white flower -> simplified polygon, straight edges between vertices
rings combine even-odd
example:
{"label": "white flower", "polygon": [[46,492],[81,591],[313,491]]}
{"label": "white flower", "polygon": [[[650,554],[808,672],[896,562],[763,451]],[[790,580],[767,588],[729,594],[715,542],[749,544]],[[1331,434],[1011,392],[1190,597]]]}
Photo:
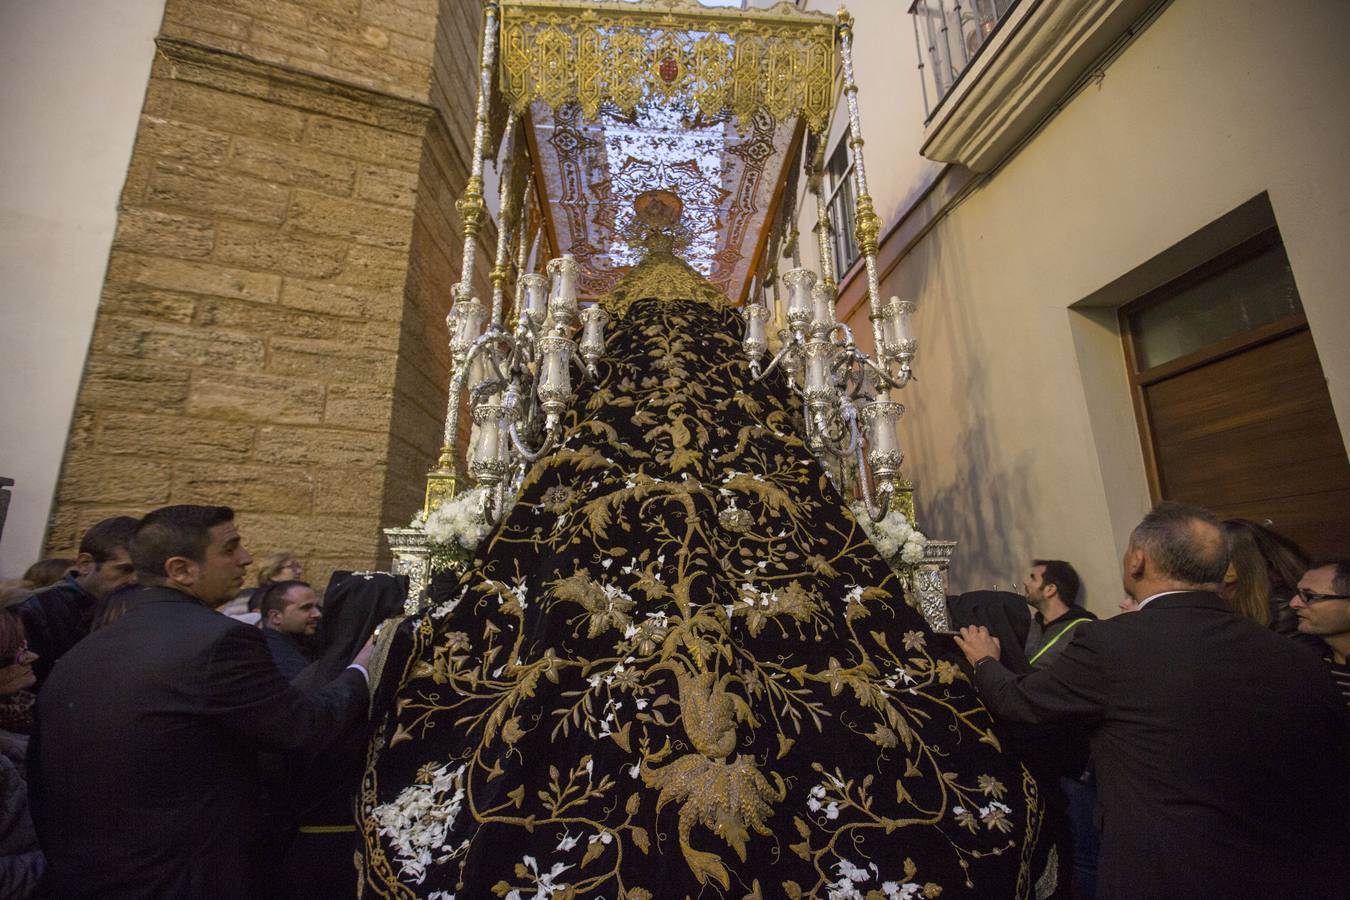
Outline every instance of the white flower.
{"label": "white flower", "polygon": [[465,798],[463,764],[452,771],[447,764],[431,772],[431,784],[418,783],[405,788],[393,802],[374,807],[372,814],[380,835],[388,838],[401,874],[420,884],[425,877],[427,867],[435,858],[434,854],[449,851],[451,856],[467,848],[467,841],[456,850],[447,843],[449,832],[462,808]]}
{"label": "white flower", "polygon": [[[480,514],[486,488],[475,488],[463,492],[444,502],[426,518],[423,528],[431,540],[437,543],[448,544],[472,551],[491,530]],[[507,497],[507,508],[514,502],[515,497]]]}

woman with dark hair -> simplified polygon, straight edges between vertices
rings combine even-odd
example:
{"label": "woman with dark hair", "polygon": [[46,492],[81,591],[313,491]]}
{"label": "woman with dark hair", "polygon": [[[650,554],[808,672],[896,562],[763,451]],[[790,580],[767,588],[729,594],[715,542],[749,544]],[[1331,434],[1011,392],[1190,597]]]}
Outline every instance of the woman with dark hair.
{"label": "woman with dark hair", "polygon": [[[275,897],[355,898],[357,876],[351,865],[357,848],[353,804],[364,767],[370,725],[363,720],[317,754],[292,755],[286,759],[285,812],[295,833],[286,850],[278,874]],[[384,621],[401,615],[409,587],[409,578],[385,573],[352,573],[335,571],[325,593],[319,657],[291,681],[305,691],[317,691],[346,670],[354,654]]]}
{"label": "woman with dark hair", "polygon": [[1237,611],[1281,634],[1294,635],[1298,629],[1297,617],[1288,607],[1299,580],[1309,566],[1309,558],[1293,541],[1262,525],[1248,519],[1234,518],[1223,522],[1225,534],[1230,543],[1231,561],[1228,574],[1219,591]]}
{"label": "woman with dark hair", "polygon": [[32,895],[45,869],[45,860],[38,843],[30,814],[25,764],[35,698],[31,690],[37,680],[31,668],[38,655],[29,650],[21,618],[13,610],[0,610],[0,896],[21,900]]}

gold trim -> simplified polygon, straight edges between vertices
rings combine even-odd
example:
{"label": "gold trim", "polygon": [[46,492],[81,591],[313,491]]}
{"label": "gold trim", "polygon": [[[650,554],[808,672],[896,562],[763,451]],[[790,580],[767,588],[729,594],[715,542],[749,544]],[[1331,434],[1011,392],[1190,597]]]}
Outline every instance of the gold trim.
{"label": "gold trim", "polygon": [[502,7],[501,93],[519,113],[537,100],[554,109],[568,102],[579,102],[587,119],[595,119],[602,103],[612,103],[628,115],[643,101],[672,102],[687,106],[692,114],[710,116],[729,111],[744,128],[757,111],[765,110],[780,121],[800,113],[814,133],[825,128],[833,102],[835,21],[827,14],[802,12],[786,1],[766,10],[728,10],[701,6],[693,0],[659,0],[639,6],[612,0],[506,0]]}
{"label": "gold trim", "polygon": [[[462,195],[454,204],[461,218],[465,239],[474,239],[480,231],[487,214],[483,192],[484,182],[481,175],[475,174],[469,178]],[[473,273],[465,272],[463,277],[471,278]]]}
{"label": "gold trim", "polygon": [[436,467],[427,472],[423,511],[424,516],[428,516],[445,500],[456,496],[458,485],[458,475],[455,468],[452,448],[443,447]]}
{"label": "gold trim", "polygon": [[856,217],[855,234],[858,245],[864,257],[875,257],[878,250],[880,227],[880,219],[875,211],[872,199],[869,194],[863,193],[858,198],[856,205]]}
{"label": "gold trim", "polygon": [[370,679],[369,689],[373,704],[377,688],[383,675],[388,659],[391,646],[401,624],[409,615],[402,615],[385,620],[378,628],[379,633],[375,640],[375,647],[372,653],[367,669]]}

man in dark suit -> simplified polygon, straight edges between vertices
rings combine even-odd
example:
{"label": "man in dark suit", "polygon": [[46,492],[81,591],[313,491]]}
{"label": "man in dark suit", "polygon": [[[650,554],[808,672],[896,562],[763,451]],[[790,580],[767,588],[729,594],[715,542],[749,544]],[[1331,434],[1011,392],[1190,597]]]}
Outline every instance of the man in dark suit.
{"label": "man in dark suit", "polygon": [[146,597],[123,617],[87,637],[59,662],[38,701],[38,823],[50,866],[54,897],[243,898],[259,896],[259,751],[316,750],[366,713],[369,643],[345,672],[323,689],[307,694],[290,687],[277,671],[260,631],[214,611],[237,593],[250,560],[227,507],[172,506],[152,512],[139,524],[130,552]]}
{"label": "man in dark suit", "polygon": [[262,588],[259,609],[261,615],[260,626],[272,657],[283,677],[290,681],[312,662],[300,641],[314,638],[322,618],[322,610],[320,600],[310,585],[298,580],[273,581]]}
{"label": "man in dark suit", "polygon": [[1046,668],[1018,677],[998,663],[999,645],[982,628],[964,628],[957,643],[975,666],[975,686],[995,717],[1031,723],[1077,721],[1089,726],[1097,779],[1102,833],[1098,898],[1342,897],[1347,875],[1349,723],[1324,667],[1304,649],[1234,613],[1212,590],[1227,569],[1227,547],[1217,520],[1205,510],[1162,503],[1135,529],[1123,561],[1125,591],[1139,603],[1140,613],[1079,625],[1060,657]]}
{"label": "man in dark suit", "polygon": [[100,521],[88,529],[82,537],[74,568],[62,580],[34,594],[15,607],[23,619],[28,643],[38,657],[33,667],[38,689],[42,687],[55,664],[68,650],[87,635],[106,598],[123,587],[135,584],[136,579],[128,548],[138,523],[135,518],[119,516]]}

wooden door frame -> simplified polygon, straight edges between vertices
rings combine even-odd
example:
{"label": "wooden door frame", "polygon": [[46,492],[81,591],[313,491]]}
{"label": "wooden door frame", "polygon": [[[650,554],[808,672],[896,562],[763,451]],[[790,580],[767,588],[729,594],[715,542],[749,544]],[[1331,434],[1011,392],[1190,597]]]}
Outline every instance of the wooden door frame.
{"label": "wooden door frame", "polygon": [[1151,385],[1309,328],[1304,312],[1290,314],[1254,329],[1231,336],[1211,345],[1178,358],[1141,371],[1135,334],[1130,321],[1132,316],[1142,310],[1171,298],[1182,290],[1199,283],[1282,242],[1277,228],[1270,227],[1178,277],[1119,307],[1117,312],[1132,400],[1151,500],[1155,504],[1163,499],[1161,481],[1152,428],[1145,397],[1145,389]]}

